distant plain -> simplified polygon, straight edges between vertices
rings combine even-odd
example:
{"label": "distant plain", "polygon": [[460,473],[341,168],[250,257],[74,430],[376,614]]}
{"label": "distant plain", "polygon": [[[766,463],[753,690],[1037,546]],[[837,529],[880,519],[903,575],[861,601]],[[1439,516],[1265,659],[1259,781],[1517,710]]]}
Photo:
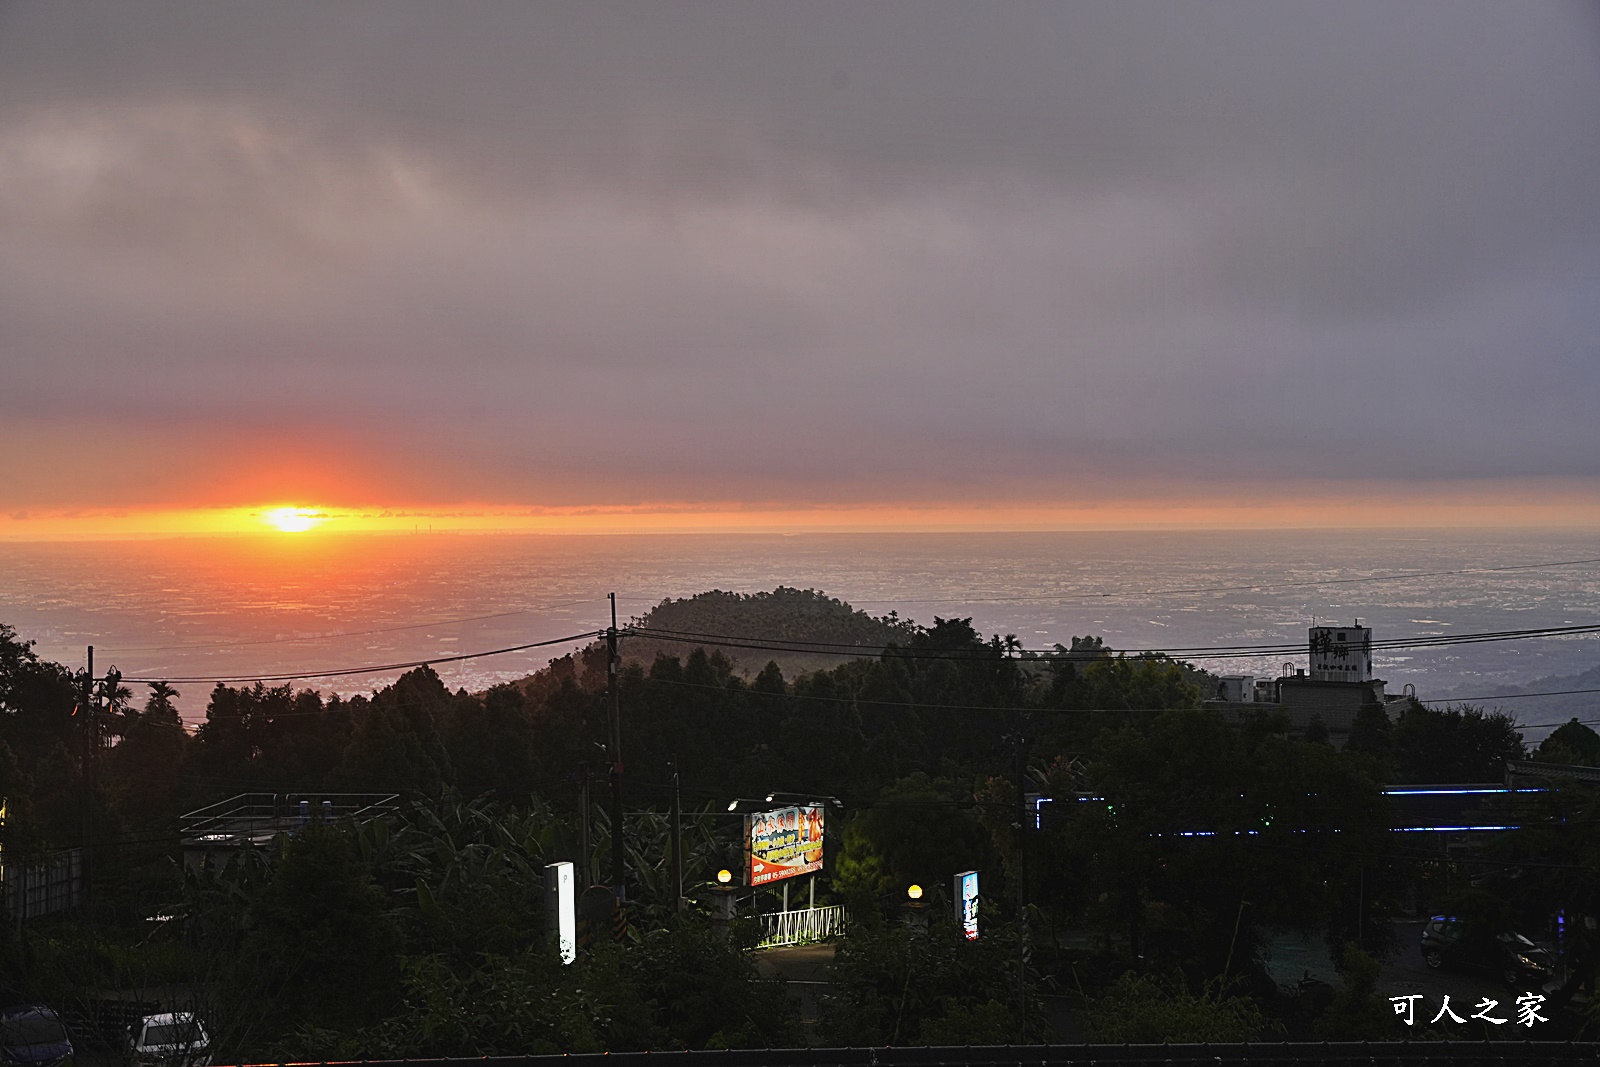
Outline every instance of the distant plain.
{"label": "distant plain", "polygon": [[[1016,634],[1025,648],[1046,648],[1089,633],[1129,651],[1302,641],[1312,621],[1364,622],[1382,639],[1600,623],[1600,562],[1600,538],[1593,531],[1509,529],[1090,533],[737,535],[283,535],[106,542],[13,543],[0,546],[0,616],[47,657],[77,668],[92,643],[98,671],[113,664],[128,678],[211,678],[295,673],[439,658],[593,631],[608,623],[606,593],[617,592],[621,622],[662,601],[716,588],[753,593],[781,585],[818,589],[877,616],[891,611],[928,625],[936,617],[970,617],[980,633]],[[1600,637],[1582,636],[1379,653],[1375,668],[1393,692],[1410,683],[1422,698],[1495,696],[1600,668]],[[438,666],[447,685],[475,690],[527,674],[576,644]],[[1503,702],[1530,724],[1594,709],[1600,694]],[[1275,674],[1295,656],[1272,655],[1201,661],[1213,673]],[[392,679],[393,673],[292,683],[346,693],[370,691]],[[208,683],[180,683],[185,718],[202,719]]]}

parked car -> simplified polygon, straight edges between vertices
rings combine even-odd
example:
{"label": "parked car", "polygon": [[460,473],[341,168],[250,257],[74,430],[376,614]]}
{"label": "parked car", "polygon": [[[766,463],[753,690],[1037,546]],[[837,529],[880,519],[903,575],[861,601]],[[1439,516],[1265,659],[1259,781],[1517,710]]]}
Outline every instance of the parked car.
{"label": "parked car", "polygon": [[130,1060],[141,1067],[210,1067],[211,1046],[209,1036],[200,1020],[192,1012],[149,1014],[131,1028],[129,1035]]}
{"label": "parked car", "polygon": [[1496,932],[1492,928],[1462,920],[1452,916],[1435,916],[1424,926],[1421,936],[1421,951],[1424,962],[1431,968],[1446,966],[1483,971],[1495,974],[1509,987],[1525,990],[1543,985],[1554,974],[1554,959],[1550,953],[1520,934],[1509,931]]}
{"label": "parked car", "polygon": [[45,1006],[22,1004],[0,1009],[0,1061],[7,1065],[24,1065],[28,1067],[73,1067],[74,1051],[67,1031],[54,1011]]}

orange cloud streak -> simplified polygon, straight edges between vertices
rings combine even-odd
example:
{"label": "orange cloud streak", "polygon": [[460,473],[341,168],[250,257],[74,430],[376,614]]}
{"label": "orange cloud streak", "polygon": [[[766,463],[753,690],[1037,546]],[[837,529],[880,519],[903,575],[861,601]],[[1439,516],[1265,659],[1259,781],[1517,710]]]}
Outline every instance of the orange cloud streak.
{"label": "orange cloud streak", "polygon": [[1438,493],[1397,498],[1238,500],[1221,503],[1193,500],[1121,500],[1066,505],[957,503],[795,506],[727,503],[542,508],[465,504],[451,507],[371,508],[324,506],[305,501],[269,502],[257,507],[63,510],[0,515],[0,540],[58,540],[259,534],[275,535],[282,525],[273,519],[288,509],[318,516],[318,523],[300,537],[342,532],[586,533],[719,532],[725,533],[1004,531],[1151,529],[1201,529],[1600,526],[1600,501],[1573,494],[1527,500]]}

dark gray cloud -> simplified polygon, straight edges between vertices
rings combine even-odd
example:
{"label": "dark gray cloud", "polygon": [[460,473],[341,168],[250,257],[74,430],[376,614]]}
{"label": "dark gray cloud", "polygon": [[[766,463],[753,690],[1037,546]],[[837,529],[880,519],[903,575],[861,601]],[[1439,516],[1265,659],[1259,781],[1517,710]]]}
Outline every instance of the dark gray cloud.
{"label": "dark gray cloud", "polygon": [[1600,466],[1600,23],[1591,7],[1552,4],[918,4],[8,5],[0,9],[0,413],[10,444],[54,442],[50,472],[0,474],[0,504],[72,504],[87,484],[123,503],[285,490],[319,463],[328,493],[359,479],[374,499],[537,501],[1020,496],[1049,501],[1115,483],[1165,486],[1532,477],[1595,480]]}

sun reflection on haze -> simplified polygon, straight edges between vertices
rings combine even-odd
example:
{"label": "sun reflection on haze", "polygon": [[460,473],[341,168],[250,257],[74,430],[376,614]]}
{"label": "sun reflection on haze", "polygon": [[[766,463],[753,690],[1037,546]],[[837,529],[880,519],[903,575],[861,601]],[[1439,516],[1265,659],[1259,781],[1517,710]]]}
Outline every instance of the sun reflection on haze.
{"label": "sun reflection on haze", "polygon": [[261,518],[264,523],[286,533],[298,533],[305,532],[321,524],[327,518],[326,514],[312,509],[295,507],[279,507],[262,513]]}

